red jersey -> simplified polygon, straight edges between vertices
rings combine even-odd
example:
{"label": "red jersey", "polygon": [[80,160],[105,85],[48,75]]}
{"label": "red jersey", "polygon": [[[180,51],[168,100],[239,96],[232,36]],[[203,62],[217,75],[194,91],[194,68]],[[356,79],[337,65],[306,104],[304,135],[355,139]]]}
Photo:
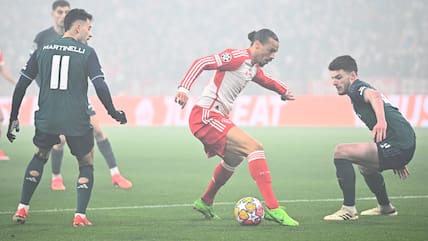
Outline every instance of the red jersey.
{"label": "red jersey", "polygon": [[251,57],[248,49],[227,49],[220,53],[196,59],[191,66],[180,83],[178,88],[183,88],[190,90],[195,81],[203,70],[216,70],[214,75],[195,104],[210,109],[214,108],[227,116],[232,109],[234,101],[246,86],[249,81],[253,81],[266,88],[276,92],[281,95],[287,93],[287,86],[279,80],[276,80],[265,74],[260,66],[251,63]]}
{"label": "red jersey", "polygon": [[4,63],[3,55],[1,49],[0,50],[0,65],[3,65]]}

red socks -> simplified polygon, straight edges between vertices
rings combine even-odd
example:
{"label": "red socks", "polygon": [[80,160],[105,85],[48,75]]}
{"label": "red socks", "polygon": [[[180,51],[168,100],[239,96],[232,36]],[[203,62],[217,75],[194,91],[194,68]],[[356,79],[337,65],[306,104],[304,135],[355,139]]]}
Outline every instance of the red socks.
{"label": "red socks", "polygon": [[249,154],[247,158],[249,170],[251,175],[255,181],[264,200],[268,208],[271,209],[278,208],[279,204],[273,191],[272,186],[272,182],[270,173],[265,157],[263,149],[258,151],[255,151]]}
{"label": "red socks", "polygon": [[232,175],[236,167],[232,167],[228,165],[222,160],[217,166],[214,171],[214,173],[212,179],[209,184],[202,197],[202,199],[206,204],[211,205],[213,203],[215,196],[218,191],[227,181]]}
{"label": "red socks", "polygon": [[[270,173],[265,157],[263,150],[251,152],[247,157],[249,170],[252,177],[255,181],[264,200],[268,208],[271,209],[278,208],[279,204],[273,191],[272,186],[272,182]],[[207,205],[212,205],[216,194],[221,187],[227,182],[234,172],[235,168],[228,165],[222,160],[217,166],[214,171],[213,177],[203,195],[202,194],[202,199]]]}

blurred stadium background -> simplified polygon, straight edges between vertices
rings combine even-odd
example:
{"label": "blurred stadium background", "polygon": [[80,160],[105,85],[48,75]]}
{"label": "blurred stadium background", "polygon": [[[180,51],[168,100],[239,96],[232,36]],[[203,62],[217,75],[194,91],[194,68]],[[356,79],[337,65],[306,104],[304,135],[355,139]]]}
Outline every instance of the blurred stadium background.
{"label": "blurred stadium background", "polygon": [[[419,143],[411,166],[412,176],[404,183],[389,172],[385,175],[390,194],[401,215],[390,219],[363,218],[354,225],[322,222],[322,217],[339,206],[341,195],[336,183],[330,154],[337,143],[370,140],[370,132],[353,128],[357,123],[347,97],[338,97],[328,77],[327,65],[335,57],[346,53],[354,56],[359,64],[361,79],[369,81],[396,103],[415,127],[428,127],[428,40],[428,0],[228,0],[205,1],[191,0],[69,0],[73,7],[83,8],[94,15],[94,37],[89,43],[96,48],[113,95],[126,107],[129,124],[121,128],[105,127],[114,145],[121,169],[134,183],[136,187],[129,191],[112,189],[107,168],[97,150],[96,190],[90,204],[91,219],[96,225],[90,229],[76,231],[68,227],[75,202],[74,180],[76,163],[69,153],[65,157],[63,170],[68,191],[58,193],[49,191],[49,167],[32,203],[31,222],[23,226],[11,225],[10,218],[20,194],[21,174],[34,151],[31,138],[34,132],[32,110],[36,108],[37,85],[31,84],[20,114],[20,122],[23,126],[15,144],[9,143],[3,134],[6,129],[13,86],[0,78],[0,109],[5,116],[0,147],[11,157],[11,161],[2,163],[0,189],[4,194],[0,200],[0,240],[74,240],[81,237],[90,240],[238,240],[245,236],[249,240],[343,240],[343,234],[363,240],[427,240],[427,197],[426,181],[428,128],[416,128]],[[206,161],[200,144],[185,127],[190,106],[183,111],[172,101],[177,85],[195,58],[221,51],[226,48],[248,48],[247,32],[267,27],[279,34],[281,45],[275,61],[265,67],[268,73],[286,82],[298,97],[298,101],[278,104],[279,98],[253,84],[248,85],[243,97],[237,100],[232,118],[240,126],[265,126],[247,129],[266,146],[278,196],[302,224],[298,229],[284,228],[265,222],[255,229],[239,228],[231,215],[234,201],[244,196],[258,193],[244,164],[236,173],[233,181],[220,192],[216,209],[225,218],[217,222],[201,222],[199,214],[189,211],[192,202],[205,186],[217,161]],[[16,78],[28,58],[36,34],[52,25],[51,10],[52,0],[0,0],[0,44],[6,63]],[[358,174],[358,206],[363,210],[373,206],[372,195]],[[192,97],[196,97],[210,75],[205,73],[191,92]],[[98,114],[110,124],[114,123],[92,96]],[[310,126],[316,122],[317,126],[334,128],[294,128],[298,126]],[[169,126],[165,128],[147,127],[153,125]],[[366,232],[374,226],[380,231]],[[163,205],[171,205],[165,213]]]}
{"label": "blurred stadium background", "polygon": [[[72,7],[83,8],[94,15],[94,36],[90,43],[98,52],[113,95],[144,96],[174,95],[177,83],[195,58],[218,52],[226,48],[246,48],[249,43],[246,37],[248,32],[262,28],[270,28],[278,34],[281,42],[280,50],[275,61],[265,67],[269,73],[287,83],[298,95],[336,95],[335,90],[329,83],[327,65],[336,55],[349,54],[354,56],[359,64],[361,79],[370,81],[386,94],[428,94],[428,73],[425,69],[428,63],[428,0],[352,0],[348,1],[336,0],[268,0],[264,1],[248,0],[232,1],[222,0],[214,1],[180,0],[162,1],[112,0],[100,1],[70,0]],[[38,32],[51,26],[52,20],[50,15],[52,0],[0,0],[0,33],[0,44],[7,64],[16,78],[27,59],[35,36]],[[5,81],[0,81],[0,96],[9,96],[14,88]],[[251,84],[244,94],[265,94],[257,86]],[[37,88],[33,84],[29,91],[35,95]],[[200,81],[194,88],[203,88],[204,82]]]}

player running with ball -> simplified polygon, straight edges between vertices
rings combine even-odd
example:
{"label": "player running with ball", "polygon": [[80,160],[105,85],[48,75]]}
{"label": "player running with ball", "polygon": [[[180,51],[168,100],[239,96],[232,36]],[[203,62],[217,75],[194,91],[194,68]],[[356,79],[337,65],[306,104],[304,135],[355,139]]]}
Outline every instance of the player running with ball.
{"label": "player running with ball", "polygon": [[279,47],[279,40],[275,33],[268,29],[263,29],[247,34],[251,44],[248,49],[227,49],[220,53],[196,59],[180,83],[175,101],[184,108],[188,100],[188,93],[197,78],[203,70],[215,70],[215,74],[192,109],[189,120],[190,130],[204,145],[207,156],[211,157],[217,155],[223,159],[216,167],[212,178],[202,197],[194,202],[194,209],[200,212],[208,218],[219,218],[213,211],[213,204],[216,193],[229,179],[238,165],[246,158],[250,172],[257,185],[266,204],[266,219],[290,226],[296,226],[300,224],[288,215],[284,208],[280,206],[272,188],[272,181],[262,144],[236,126],[228,117],[236,98],[249,82],[253,81],[265,88],[274,91],[280,95],[282,100],[294,100],[294,96],[285,84],[268,76],[263,72],[262,67],[274,59]]}

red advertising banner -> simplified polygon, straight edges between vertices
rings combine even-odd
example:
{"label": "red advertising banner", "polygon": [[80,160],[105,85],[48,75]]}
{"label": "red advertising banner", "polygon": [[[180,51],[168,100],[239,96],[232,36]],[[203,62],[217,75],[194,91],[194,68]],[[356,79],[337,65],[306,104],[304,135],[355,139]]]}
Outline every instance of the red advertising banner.
{"label": "red advertising banner", "polygon": [[[348,97],[344,96],[297,96],[295,101],[282,102],[278,96],[243,96],[237,99],[230,117],[238,126],[309,126],[332,127],[361,126],[362,124],[354,113]],[[128,96],[115,96],[114,101],[117,109],[125,110],[128,118],[128,125],[137,126],[186,126],[189,114],[194,103],[194,99],[190,99],[186,107],[182,110],[174,101],[174,97],[167,96],[134,97]],[[422,95],[392,95],[387,97],[392,104],[399,108],[414,127],[428,127],[428,96]],[[33,125],[34,112],[37,108],[37,97],[28,96],[24,98],[20,111],[19,120],[21,125]],[[95,95],[90,100],[102,125],[118,125],[107,114],[104,108]],[[3,113],[5,119],[4,124],[8,123],[11,102],[10,97],[0,97],[0,109]]]}

